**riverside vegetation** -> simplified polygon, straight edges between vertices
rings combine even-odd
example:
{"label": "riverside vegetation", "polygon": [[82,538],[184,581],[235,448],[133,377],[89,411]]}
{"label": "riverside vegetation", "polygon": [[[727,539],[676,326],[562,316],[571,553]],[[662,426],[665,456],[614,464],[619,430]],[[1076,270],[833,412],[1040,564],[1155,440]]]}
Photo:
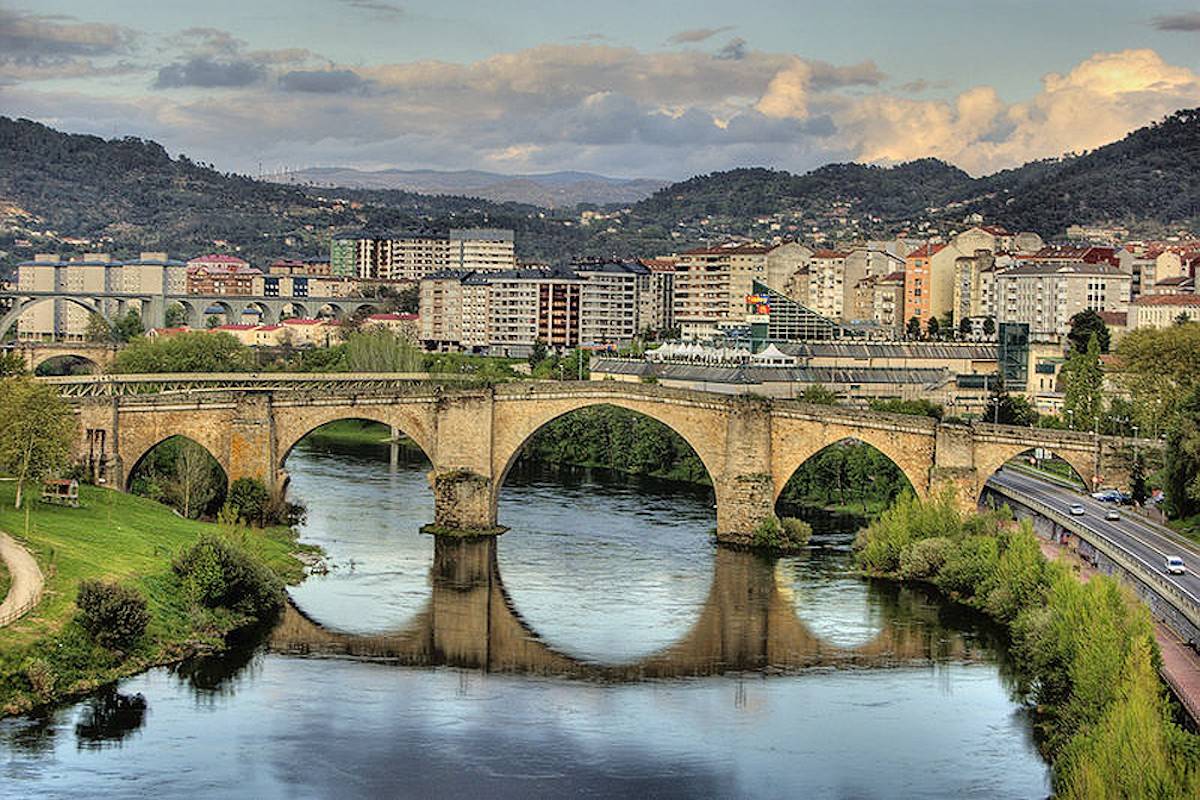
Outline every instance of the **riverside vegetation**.
{"label": "riverside vegetation", "polygon": [[1054,767],[1054,790],[1058,797],[1082,800],[1129,798],[1192,798],[1200,796],[1200,737],[1187,732],[1173,720],[1173,708],[1155,671],[1160,660],[1149,610],[1111,577],[1098,576],[1082,584],[1065,565],[1045,559],[1029,524],[1013,525],[1003,512],[963,515],[951,491],[924,502],[907,493],[860,534],[855,543],[857,563],[870,575],[930,583],[951,597],[984,612],[1006,626],[1011,634],[1019,679],[1018,691],[1032,704],[1040,745]]}
{"label": "riverside vegetation", "polygon": [[[222,649],[230,632],[268,619],[283,600],[282,585],[303,580],[303,566],[290,554],[299,548],[294,532],[284,527],[253,529],[234,523],[229,515],[217,524],[184,519],[157,502],[107,489],[81,485],[79,509],[31,504],[21,513],[13,509],[13,485],[0,483],[0,528],[19,537],[35,555],[47,580],[45,597],[28,615],[0,630],[0,713],[11,714],[73,696],[156,665],[174,662],[196,653]],[[138,607],[144,608],[145,624],[138,630]]]}

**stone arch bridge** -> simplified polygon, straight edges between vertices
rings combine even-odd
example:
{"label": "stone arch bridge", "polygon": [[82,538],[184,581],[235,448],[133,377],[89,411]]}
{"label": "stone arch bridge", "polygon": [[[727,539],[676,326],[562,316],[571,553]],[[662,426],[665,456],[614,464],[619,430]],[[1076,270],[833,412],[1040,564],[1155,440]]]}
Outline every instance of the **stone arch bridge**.
{"label": "stone arch bridge", "polygon": [[[1044,447],[1065,459],[1085,478],[1098,474],[1105,485],[1127,485],[1131,441],[1082,433],[984,424],[944,424],[930,418],[874,412],[743,395],[737,396],[610,381],[580,382],[525,381],[485,387],[387,379],[368,375],[243,377],[206,390],[205,376],[194,376],[198,386],[190,388],[187,376],[159,376],[172,390],[143,394],[123,383],[125,395],[72,397],[79,419],[77,456],[96,477],[123,488],[135,465],[159,442],[180,434],[207,448],[232,480],[248,475],[279,491],[287,484],[283,464],[293,446],[315,428],[336,420],[354,418],[381,422],[410,437],[429,457],[436,512],[431,532],[498,533],[497,502],[504,478],[526,443],[547,423],[574,410],[604,404],[636,411],[669,426],[688,442],[709,472],[716,498],[718,539],[744,544],[761,521],[773,513],[775,500],[794,471],[817,451],[842,440],[855,439],[872,445],[896,463],[922,497],[945,483],[956,485],[962,502],[974,506],[986,480],[1007,460],[1031,448]],[[1158,443],[1143,440],[1138,445],[1148,450]],[[70,384],[55,380],[69,397]]]}

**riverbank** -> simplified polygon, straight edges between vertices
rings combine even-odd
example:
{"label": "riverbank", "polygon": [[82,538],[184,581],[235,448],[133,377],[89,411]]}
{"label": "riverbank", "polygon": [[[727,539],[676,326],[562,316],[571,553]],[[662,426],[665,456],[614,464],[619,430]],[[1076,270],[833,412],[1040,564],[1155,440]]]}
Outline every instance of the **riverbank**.
{"label": "riverbank", "polygon": [[931,584],[954,599],[981,610],[1006,627],[1011,636],[1020,691],[1033,708],[1040,747],[1053,765],[1055,795],[1064,798],[1125,797],[1200,797],[1200,767],[1192,755],[1200,749],[1200,739],[1175,723],[1172,707],[1156,671],[1162,660],[1149,610],[1130,591],[1108,576],[1094,576],[1082,583],[1069,565],[1047,559],[1028,522],[1017,526],[997,512],[963,515],[952,492],[927,501],[904,497],[859,536],[855,546],[858,564],[872,576]]}
{"label": "riverbank", "polygon": [[[220,649],[229,631],[248,620],[195,612],[171,566],[173,556],[205,534],[225,534],[287,584],[303,580],[303,566],[290,554],[298,548],[295,533],[286,527],[223,533],[216,524],[183,519],[160,503],[106,489],[82,485],[79,508],[43,505],[32,500],[22,511],[13,509],[14,485],[0,483],[0,528],[9,532],[31,551],[46,578],[45,594],[37,607],[0,631],[0,714],[11,714],[64,699],[153,666],[175,662],[192,654]],[[120,655],[97,645],[75,620],[75,599],[81,581],[90,578],[112,579],[135,588],[145,596],[152,619],[145,634],[131,651]]]}

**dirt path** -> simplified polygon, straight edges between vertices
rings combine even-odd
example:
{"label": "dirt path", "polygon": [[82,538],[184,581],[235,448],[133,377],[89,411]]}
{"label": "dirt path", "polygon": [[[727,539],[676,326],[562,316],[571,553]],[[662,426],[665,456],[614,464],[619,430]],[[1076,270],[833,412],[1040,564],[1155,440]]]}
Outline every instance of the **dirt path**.
{"label": "dirt path", "polygon": [[43,576],[32,554],[6,533],[0,532],[0,557],[4,560],[11,577],[11,584],[7,595],[0,605],[0,627],[7,625],[21,616],[33,607],[40,598],[44,584]]}

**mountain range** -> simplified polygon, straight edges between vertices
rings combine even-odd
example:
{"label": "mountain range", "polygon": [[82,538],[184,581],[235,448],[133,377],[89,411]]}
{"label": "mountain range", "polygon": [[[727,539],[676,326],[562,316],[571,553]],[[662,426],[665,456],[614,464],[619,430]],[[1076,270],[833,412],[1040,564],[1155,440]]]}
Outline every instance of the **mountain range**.
{"label": "mountain range", "polygon": [[[327,252],[330,233],[359,228],[393,231],[415,229],[486,226],[513,228],[521,259],[556,261],[580,256],[631,257],[668,253],[727,237],[812,239],[815,231],[827,242],[910,233],[924,236],[961,229],[964,216],[977,211],[989,222],[1061,239],[1070,224],[1117,224],[1146,235],[1200,228],[1200,109],[1181,111],[1087,154],[1044,160],[977,179],[940,160],[924,159],[890,167],[849,163],[828,165],[802,175],[761,168],[745,168],[699,176],[662,188],[628,208],[610,207],[602,219],[585,225],[577,209],[381,188],[323,188],[258,181],[168,154],[160,144],[132,137],[111,140],[60,132],[34,121],[0,118],[0,267],[42,251],[76,252],[103,249],[122,257],[147,249],[187,256],[214,250],[233,250],[254,260]],[[593,180],[584,172],[537,176],[549,192]]]}
{"label": "mountain range", "polygon": [[667,185],[670,181],[644,178],[614,178],[587,172],[565,171],[537,174],[505,174],[476,170],[460,170],[454,171],[389,169],[369,171],[346,167],[312,167],[266,176],[269,181],[310,187],[340,187],[360,189],[392,189],[422,194],[472,197],[498,202],[519,202],[550,208],[571,208],[581,204],[608,205],[628,205],[645,198]]}

